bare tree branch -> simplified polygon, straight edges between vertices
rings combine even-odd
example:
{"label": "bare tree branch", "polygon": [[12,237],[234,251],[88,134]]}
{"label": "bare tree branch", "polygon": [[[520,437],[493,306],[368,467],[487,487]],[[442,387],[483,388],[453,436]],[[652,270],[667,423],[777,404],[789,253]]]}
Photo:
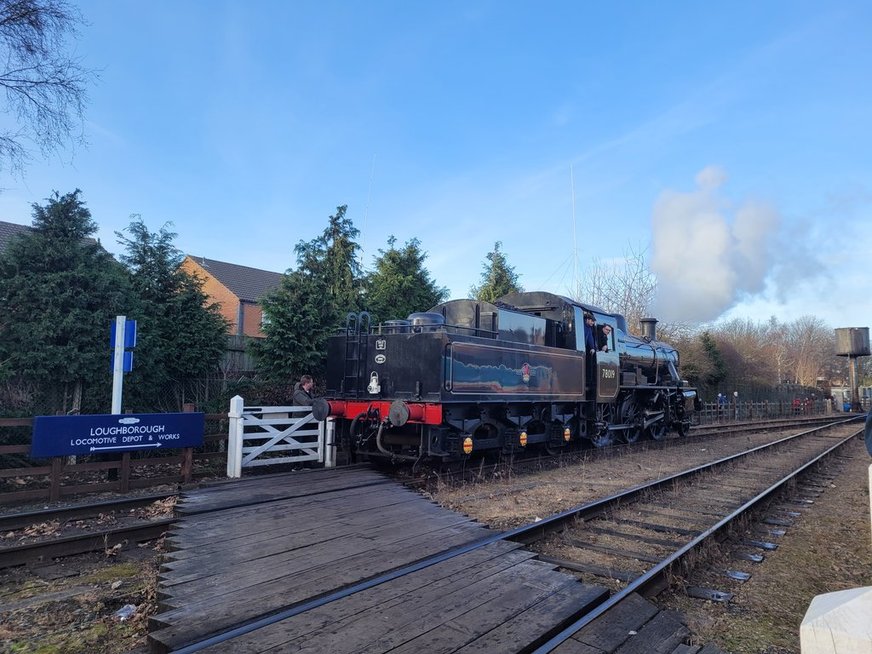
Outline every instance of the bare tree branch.
{"label": "bare tree branch", "polygon": [[585,280],[573,295],[574,299],[598,306],[610,312],[623,314],[627,321],[627,328],[634,333],[639,333],[640,319],[647,316],[657,287],[656,278],[646,264],[644,251],[636,251],[631,246],[620,261],[604,262],[596,258],[586,273]]}
{"label": "bare tree branch", "polygon": [[[87,99],[86,84],[95,76],[66,52],[67,40],[75,38],[82,19],[79,13],[64,0],[0,0],[0,61],[5,61],[5,66],[0,66],[0,86],[5,92],[5,113],[14,116],[18,127],[0,131],[0,169],[4,167],[19,175],[30,158],[27,142],[32,143],[45,156],[84,141],[81,131],[84,107]],[[78,127],[79,135],[73,136]]]}

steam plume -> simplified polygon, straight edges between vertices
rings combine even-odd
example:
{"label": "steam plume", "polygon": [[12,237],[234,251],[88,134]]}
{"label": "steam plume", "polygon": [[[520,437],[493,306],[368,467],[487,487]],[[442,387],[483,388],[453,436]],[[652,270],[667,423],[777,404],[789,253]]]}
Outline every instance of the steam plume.
{"label": "steam plume", "polygon": [[656,202],[653,213],[653,251],[651,268],[658,278],[657,315],[671,321],[704,322],[716,319],[744,296],[762,292],[775,265],[774,246],[781,221],[779,213],[772,206],[756,201],[747,201],[734,209],[718,192],[726,180],[725,170],[711,165],[696,175],[697,190],[685,193],[669,190],[662,193]]}

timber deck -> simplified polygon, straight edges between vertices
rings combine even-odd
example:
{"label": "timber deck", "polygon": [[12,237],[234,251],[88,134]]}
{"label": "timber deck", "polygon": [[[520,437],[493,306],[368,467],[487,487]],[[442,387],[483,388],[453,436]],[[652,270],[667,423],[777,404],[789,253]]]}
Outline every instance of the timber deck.
{"label": "timber deck", "polygon": [[[186,493],[177,506],[178,523],[167,537],[170,549],[159,582],[159,611],[150,621],[149,643],[152,651],[256,652],[367,653],[489,652],[503,654],[529,650],[583,607],[591,609],[609,597],[607,589],[583,583],[515,543],[499,540],[403,575],[390,576],[393,571],[454,548],[463,548],[494,533],[465,515],[454,513],[372,470],[358,468],[295,472],[236,481]],[[637,596],[578,632],[555,651],[565,654],[717,652],[681,645],[690,633],[680,621]]]}

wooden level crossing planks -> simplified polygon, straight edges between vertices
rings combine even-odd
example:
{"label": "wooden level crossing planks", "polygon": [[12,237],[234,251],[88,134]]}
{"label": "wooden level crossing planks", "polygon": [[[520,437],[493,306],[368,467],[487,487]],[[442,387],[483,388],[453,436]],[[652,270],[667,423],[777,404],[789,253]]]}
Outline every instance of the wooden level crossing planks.
{"label": "wooden level crossing planks", "polygon": [[679,615],[669,611],[661,611],[649,601],[636,594],[632,594],[619,604],[609,610],[573,635],[554,650],[554,654],[727,654],[715,646],[685,645],[691,633]]}
{"label": "wooden level crossing planks", "polygon": [[536,641],[542,634],[581,608],[595,606],[607,597],[607,589],[585,585],[532,559],[532,553],[516,549],[517,544],[499,541],[487,546],[295,616],[203,650],[211,654],[226,653],[285,652],[348,654],[355,652],[467,652],[506,653],[516,651]]}
{"label": "wooden level crossing planks", "polygon": [[176,508],[178,516],[199,512],[216,510],[236,506],[244,507],[280,499],[315,495],[365,485],[391,485],[395,483],[370,469],[360,468],[345,469],[339,470],[335,469],[321,470],[304,470],[291,473],[266,475],[247,479],[222,482],[200,489],[193,493],[188,494]]}
{"label": "wooden level crossing planks", "polygon": [[[159,590],[162,612],[151,618],[151,651],[164,652],[330,594],[454,547],[476,541],[492,533],[467,517],[448,511],[371,471],[358,469],[269,476],[216,486],[187,495],[179,504],[180,523],[168,539],[173,550],[163,568]],[[608,590],[582,583],[512,542],[498,541],[297,614],[203,650],[207,652],[394,652],[504,653],[518,651],[557,629],[581,609],[591,609],[607,598]],[[630,618],[614,609],[564,643],[559,651],[587,654],[633,653],[641,643],[660,643],[655,651],[672,652],[670,645],[686,638],[687,628],[668,617],[630,604]],[[646,633],[644,638],[626,640],[631,623]]]}
{"label": "wooden level crossing planks", "polygon": [[[444,509],[373,471],[351,470],[347,478],[333,471],[323,474],[298,473],[216,486],[186,495],[179,503],[180,520],[167,539],[172,550],[161,572],[159,591],[162,612],[152,618],[150,640],[155,651],[165,651],[381,575],[455,547],[479,540],[493,533],[467,517]],[[462,588],[454,593],[459,616],[476,611],[501,615],[520,610],[518,604],[545,603],[568,611],[577,601],[577,594],[599,598],[605,591],[589,588],[531,558],[518,544],[498,542],[487,547],[485,556],[471,551],[435,568],[445,570],[455,565],[456,583],[489,589],[490,599],[466,597]],[[417,585],[403,591],[401,579],[386,582],[384,592],[401,593],[397,610],[403,614],[411,597],[424,605],[440,603],[438,596],[428,598],[435,573],[427,569],[416,572]],[[546,574],[557,580],[536,591],[540,576]],[[367,600],[355,594],[344,600],[349,607]],[[426,638],[437,625],[413,637]],[[453,615],[454,630],[464,622]],[[370,609],[377,614],[383,607],[378,604]],[[494,566],[513,570],[487,571]],[[380,585],[365,592],[373,596]],[[419,598],[419,587],[429,589]],[[257,641],[263,629],[251,635]]]}
{"label": "wooden level crossing planks", "polygon": [[[224,485],[198,493],[189,494],[180,503],[180,523],[167,539],[172,550],[162,571],[159,592],[163,612],[152,618],[151,626],[172,628],[182,624],[186,637],[197,638],[372,577],[450,548],[477,540],[491,533],[467,517],[446,510],[373,472],[356,470],[347,482],[335,474],[290,474],[283,477],[272,476],[261,485],[246,480],[237,490]],[[184,508],[193,505],[210,512],[184,515]],[[250,504],[249,496],[260,499],[265,504]],[[156,632],[154,641],[164,637]]]}
{"label": "wooden level crossing planks", "polygon": [[[192,572],[186,569],[166,573],[166,584],[161,585],[168,597],[165,606],[190,606],[230,593],[244,596],[249,588],[261,596],[273,587],[282,592],[286,587],[287,577],[294,576],[297,583],[308,578],[310,583],[329,591],[333,581],[342,580],[352,583],[361,579],[361,573],[371,570],[370,576],[410,563],[455,545],[461,545],[486,535],[481,530],[469,530],[468,519],[462,523],[452,516],[454,524],[449,525],[445,519],[439,519],[445,526],[437,531],[419,521],[409,521],[399,526],[380,543],[365,535],[354,534],[264,557],[252,551],[253,561],[224,568],[218,556],[206,562],[202,571]],[[411,529],[415,532],[416,539],[402,538],[409,535]],[[173,575],[178,572],[186,573],[179,581]],[[407,543],[401,548],[398,543]]]}

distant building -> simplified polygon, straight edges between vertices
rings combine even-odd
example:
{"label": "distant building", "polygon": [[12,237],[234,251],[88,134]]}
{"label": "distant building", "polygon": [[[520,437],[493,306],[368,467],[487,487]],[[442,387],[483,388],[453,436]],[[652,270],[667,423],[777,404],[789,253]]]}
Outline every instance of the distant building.
{"label": "distant building", "polygon": [[[34,228],[28,225],[23,225],[0,221],[0,252],[2,252],[15,237],[19,235],[31,232]],[[102,246],[98,240],[91,237],[87,237],[82,240],[87,244],[96,244]]]}
{"label": "distant building", "polygon": [[222,314],[231,326],[229,332],[232,336],[263,337],[263,316],[260,300],[262,296],[278,287],[283,274],[224,262],[187,254],[181,265],[183,270],[203,280],[203,291],[212,301],[220,304]]}

